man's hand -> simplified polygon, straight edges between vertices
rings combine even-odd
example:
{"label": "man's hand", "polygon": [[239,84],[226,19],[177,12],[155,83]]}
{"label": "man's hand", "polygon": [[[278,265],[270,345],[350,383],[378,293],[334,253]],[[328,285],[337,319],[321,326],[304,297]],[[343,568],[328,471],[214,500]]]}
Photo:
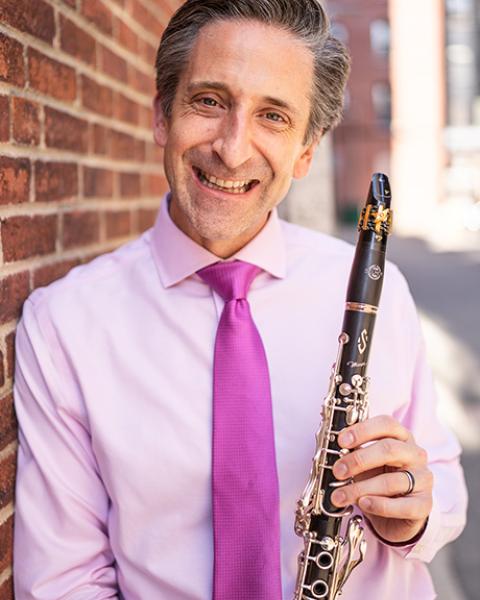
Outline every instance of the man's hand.
{"label": "man's hand", "polygon": [[[339,445],[350,450],[348,454],[336,462],[333,471],[336,478],[342,480],[353,478],[353,483],[338,490],[332,496],[332,500],[336,506],[341,507],[351,504],[357,504],[380,536],[389,542],[407,542],[420,532],[432,508],[432,498],[433,476],[427,465],[427,452],[416,444],[411,433],[390,416],[377,416],[344,429],[339,436]],[[409,477],[401,469],[409,470],[415,478],[414,490],[408,496],[404,495],[409,488]]]}

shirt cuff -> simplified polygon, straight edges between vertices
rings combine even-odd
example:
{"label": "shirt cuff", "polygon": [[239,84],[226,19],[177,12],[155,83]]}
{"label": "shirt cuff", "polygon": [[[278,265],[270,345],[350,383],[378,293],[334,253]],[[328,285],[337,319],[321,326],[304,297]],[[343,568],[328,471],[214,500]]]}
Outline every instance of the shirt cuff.
{"label": "shirt cuff", "polygon": [[437,502],[434,501],[430,514],[423,529],[410,540],[403,542],[391,542],[382,538],[375,530],[368,520],[367,521],[372,531],[380,542],[390,547],[404,558],[420,560],[423,562],[430,562],[435,555],[439,547],[438,541],[439,533],[441,529],[441,516]]}

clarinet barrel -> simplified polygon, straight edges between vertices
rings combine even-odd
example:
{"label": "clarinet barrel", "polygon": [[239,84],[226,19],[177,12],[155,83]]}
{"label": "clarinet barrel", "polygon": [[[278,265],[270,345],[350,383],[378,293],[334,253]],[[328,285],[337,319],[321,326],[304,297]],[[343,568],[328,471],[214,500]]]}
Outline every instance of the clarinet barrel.
{"label": "clarinet barrel", "polygon": [[295,531],[304,540],[304,547],[298,558],[298,569],[294,600],[337,600],[352,570],[363,560],[366,549],[361,516],[352,516],[353,506],[338,509],[331,501],[331,494],[337,489],[349,484],[351,480],[337,481],[332,472],[334,463],[350,450],[342,449],[337,442],[339,434],[344,428],[368,418],[368,379],[366,374],[370,350],[383,282],[387,239],[392,227],[391,196],[388,178],[382,174],[373,174],[367,201],[359,221],[359,235],[347,290],[345,310],[337,357],[332,369],[329,389],[323,405],[321,426],[316,435],[316,447],[309,479],[302,495],[296,504]]}

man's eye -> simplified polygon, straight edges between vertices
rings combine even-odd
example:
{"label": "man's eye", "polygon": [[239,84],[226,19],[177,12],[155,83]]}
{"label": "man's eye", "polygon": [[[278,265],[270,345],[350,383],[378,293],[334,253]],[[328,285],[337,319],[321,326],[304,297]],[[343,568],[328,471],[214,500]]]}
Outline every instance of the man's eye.
{"label": "man's eye", "polygon": [[218,106],[218,102],[212,98],[208,97],[207,97],[199,99],[201,100],[199,101],[206,106],[213,107],[214,107]]}
{"label": "man's eye", "polygon": [[266,118],[274,122],[281,123],[285,121],[285,120],[280,114],[273,112],[269,112],[267,113],[266,114]]}

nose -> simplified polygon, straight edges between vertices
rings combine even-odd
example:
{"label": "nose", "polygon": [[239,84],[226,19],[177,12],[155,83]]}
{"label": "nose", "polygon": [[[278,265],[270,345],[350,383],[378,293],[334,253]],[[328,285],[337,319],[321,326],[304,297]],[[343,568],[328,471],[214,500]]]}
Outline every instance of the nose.
{"label": "nose", "polygon": [[238,112],[232,110],[221,122],[217,136],[212,146],[214,151],[228,168],[232,170],[236,169],[246,163],[252,156],[253,150],[251,140],[251,132],[249,126],[247,117]]}

